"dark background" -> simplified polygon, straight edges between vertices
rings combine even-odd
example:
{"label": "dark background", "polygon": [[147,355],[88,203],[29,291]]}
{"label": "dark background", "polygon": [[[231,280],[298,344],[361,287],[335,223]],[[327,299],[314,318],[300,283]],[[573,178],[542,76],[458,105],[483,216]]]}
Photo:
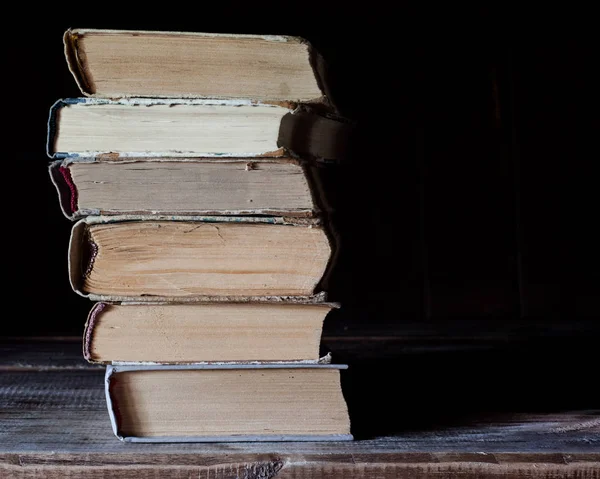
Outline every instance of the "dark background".
{"label": "dark background", "polygon": [[[597,175],[599,125],[598,54],[597,44],[564,28],[584,33],[586,12],[559,12],[549,18],[540,11],[524,20],[521,12],[456,10],[416,11],[405,6],[381,9],[375,4],[329,8],[316,2],[259,9],[256,4],[241,6],[223,3],[202,14],[173,9],[169,14],[140,16],[55,12],[24,27],[16,24],[5,44],[4,98],[4,203],[5,207],[4,332],[7,336],[80,336],[91,303],[72,292],[67,279],[67,248],[71,223],[61,215],[56,195],[48,177],[45,142],[47,111],[57,98],[80,96],[63,58],[62,33],[69,27],[283,34],[305,36],[323,55],[330,65],[331,89],[342,113],[358,123],[352,154],[332,175],[331,192],[337,197],[334,221],[342,239],[341,255],[330,290],[332,298],[344,306],[325,322],[325,343],[337,344],[337,360],[349,362],[355,371],[347,380],[347,391],[370,390],[372,394],[350,394],[350,408],[369,407],[377,396],[382,416],[399,398],[390,384],[402,382],[402,403],[414,406],[441,393],[459,397],[452,410],[532,408],[597,407],[599,402],[585,390],[595,370],[594,349],[600,340],[599,307],[600,278]],[[418,414],[400,418],[405,421],[422,421]],[[443,416],[446,407],[437,404],[438,415]]]}

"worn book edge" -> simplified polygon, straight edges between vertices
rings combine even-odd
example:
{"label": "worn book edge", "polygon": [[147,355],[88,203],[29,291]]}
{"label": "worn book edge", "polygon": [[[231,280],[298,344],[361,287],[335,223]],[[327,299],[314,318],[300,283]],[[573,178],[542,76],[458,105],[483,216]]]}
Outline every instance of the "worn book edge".
{"label": "worn book edge", "polygon": [[[306,103],[300,104],[288,102],[270,103],[252,100],[231,98],[225,99],[138,98],[124,98],[116,100],[99,98],[70,98],[57,100],[49,110],[46,147],[47,154],[51,159],[99,157],[115,161],[130,158],[183,158],[187,157],[240,158],[277,158],[289,156],[300,159],[323,163],[342,163],[351,153],[356,132],[356,122],[331,112],[331,107],[324,102]],[[233,153],[224,152],[216,153],[204,153],[194,157],[194,152],[174,151],[131,152],[89,151],[82,153],[55,151],[54,144],[58,127],[57,115],[62,107],[73,104],[97,105],[102,104],[141,105],[145,106],[162,105],[262,106],[289,110],[281,119],[276,144],[278,148],[272,151]]]}
{"label": "worn book edge", "polygon": [[[336,246],[333,238],[324,227],[320,218],[276,217],[205,216],[118,215],[120,216],[89,216],[81,219],[73,225],[69,242],[68,261],[68,268],[70,285],[74,292],[93,301],[104,302],[176,302],[183,303],[206,302],[285,302],[301,304],[311,304],[327,302],[327,295],[324,290],[324,280],[328,275],[335,254]],[[323,228],[329,242],[331,253],[322,278],[316,285],[314,293],[310,295],[288,296],[208,296],[202,295],[186,297],[154,296],[103,295],[91,293],[86,293],[81,290],[82,281],[86,273],[83,269],[85,256],[93,259],[93,251],[86,251],[88,247],[86,236],[87,225],[109,223],[128,222],[133,221],[172,221],[217,223],[221,222],[244,223],[258,223],[274,225]],[[85,261],[88,269],[90,261]]]}
{"label": "worn book edge", "polygon": [[125,442],[166,443],[193,442],[235,442],[306,441],[346,441],[353,440],[353,436],[349,434],[313,435],[233,435],[221,436],[143,437],[123,436],[118,429],[117,419],[110,392],[111,377],[117,372],[159,370],[240,369],[306,369],[311,368],[344,370],[349,366],[341,364],[313,364],[309,365],[294,363],[265,363],[257,365],[251,364],[241,364],[223,363],[221,364],[179,365],[149,366],[107,365],[105,379],[105,394],[109,416],[113,432],[118,439]]}
{"label": "worn book edge", "polygon": [[353,151],[358,130],[356,122],[332,112],[329,108],[323,105],[303,103],[299,105],[292,111],[282,117],[280,124],[277,146],[284,148],[292,154],[303,158],[325,163],[338,163],[344,161]]}
{"label": "worn book edge", "polygon": [[[139,215],[164,215],[197,216],[201,215],[218,216],[252,216],[259,215],[263,216],[318,217],[322,211],[331,209],[325,197],[325,193],[315,170],[326,166],[308,164],[300,159],[290,157],[272,158],[247,158],[243,157],[219,158],[210,157],[180,158],[154,157],[146,158],[124,158],[117,160],[91,157],[62,158],[51,162],[48,169],[50,178],[57,192],[60,207],[63,214],[66,218],[73,221],[88,216],[117,216],[126,214]],[[163,210],[157,211],[145,210],[126,212],[118,210],[108,210],[80,208],[78,202],[77,187],[71,177],[68,166],[74,163],[140,163],[143,162],[198,163],[246,163],[248,168],[252,168],[254,164],[269,163],[289,163],[301,166],[308,185],[313,205],[313,209],[270,209],[209,210],[181,211],[174,212]]]}
{"label": "worn book edge", "polygon": [[[125,364],[136,365],[140,364],[149,365],[158,365],[165,364],[161,362],[141,361],[97,361],[92,359],[90,349],[94,333],[97,320],[107,306],[114,304],[118,304],[123,306],[132,305],[176,305],[182,303],[172,302],[152,302],[99,302],[94,304],[89,313],[84,327],[83,340],[83,356],[90,364]],[[316,360],[272,361],[204,361],[190,363],[188,362],[173,362],[167,364],[224,364],[228,363],[235,364],[257,364],[270,363],[285,364],[289,363],[308,364],[326,364],[331,362],[331,358],[330,353]],[[340,303],[322,302],[312,302],[306,304],[328,307],[331,309],[336,309],[340,308]],[[228,302],[228,304],[235,303],[241,303],[248,304],[240,300]],[[208,302],[197,302],[197,304],[205,304]],[[294,304],[303,304],[296,301]]]}
{"label": "worn book edge", "polygon": [[[56,116],[63,107],[76,104],[87,105],[116,105],[139,106],[167,105],[171,106],[178,105],[241,106],[258,106],[272,108],[282,108],[291,112],[296,109],[297,104],[288,102],[270,103],[244,99],[226,98],[222,99],[166,98],[123,98],[117,99],[87,98],[67,98],[58,100],[50,107],[48,121],[46,151],[48,156],[53,159],[88,157],[97,157],[104,156],[121,158],[154,157],[185,157],[194,156],[189,152],[168,151],[164,152],[121,152],[117,153],[109,151],[89,151],[84,154],[55,151],[54,143],[59,126]],[[282,147],[273,151],[259,152],[246,152],[242,155],[225,152],[217,153],[204,153],[200,156],[207,157],[278,157],[285,156],[285,149]]]}
{"label": "worn book edge", "polygon": [[[79,36],[91,33],[100,34],[125,34],[148,35],[204,37],[213,38],[229,38],[254,39],[282,43],[294,43],[306,45],[308,61],[312,69],[318,86],[325,98],[327,98],[328,91],[326,79],[326,63],[322,56],[312,45],[308,40],[298,36],[280,35],[238,34],[219,33],[162,31],[94,29],[69,29],[63,34],[64,53],[68,68],[82,94],[88,97],[100,98],[104,96],[92,93],[89,79],[85,74],[84,61],[79,54],[77,42]],[[182,94],[176,96],[183,98],[202,98],[199,96]],[[122,97],[134,97],[134,94],[123,92]],[[161,97],[166,98],[176,97],[173,95]],[[307,98],[303,101],[313,101]]]}

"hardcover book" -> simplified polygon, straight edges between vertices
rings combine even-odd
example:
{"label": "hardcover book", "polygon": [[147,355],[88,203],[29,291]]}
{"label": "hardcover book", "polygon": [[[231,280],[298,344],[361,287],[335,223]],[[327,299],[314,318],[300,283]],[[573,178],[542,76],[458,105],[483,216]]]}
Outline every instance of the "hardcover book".
{"label": "hardcover book", "polygon": [[284,150],[277,145],[281,119],[295,108],[274,104],[258,103],[242,99],[145,99],[137,98],[114,100],[87,98],[58,100],[50,110],[47,151],[51,158],[108,156],[117,157],[273,157],[284,156]]}
{"label": "hardcover book", "polygon": [[248,158],[217,159],[213,158],[183,158],[179,160],[163,158],[122,159],[118,161],[99,158],[85,158],[58,160],[50,164],[50,175],[59,195],[60,204],[63,212],[70,220],[86,216],[135,214],[148,215],[257,215],[280,216],[317,216],[326,203],[320,184],[319,175],[322,167],[306,164],[296,159],[283,157],[278,159]]}
{"label": "hardcover book", "polygon": [[140,31],[81,29],[69,29],[64,34],[65,55],[70,69],[83,94],[96,97],[111,98],[122,97],[241,98],[274,101],[308,101],[322,97],[321,78],[324,61],[306,40],[292,36]]}
{"label": "hardcover book", "polygon": [[323,298],[314,295],[324,290],[322,286],[332,258],[332,242],[317,218],[248,217],[118,216],[114,217],[86,217],[73,226],[69,249],[69,273],[72,288],[80,294],[99,301],[200,300],[238,300],[295,298],[301,301],[317,302]]}
{"label": "hardcover book", "polygon": [[340,371],[345,365],[301,365],[283,364],[240,365],[236,364],[182,366],[108,366],[105,383],[107,402],[114,433],[119,439],[130,442],[200,442],[233,441],[281,441],[285,440],[304,441],[351,440],[350,425],[347,408],[340,385]]}
{"label": "hardcover book", "polygon": [[291,362],[316,363],[324,359],[319,357],[319,351],[324,318],[337,305],[332,303],[301,304],[286,302],[259,303],[255,302],[179,303],[96,303],[89,314],[84,333],[84,358],[90,362],[107,364],[124,363],[138,363],[185,364],[215,362],[238,362],[245,363],[268,362]]}
{"label": "hardcover book", "polygon": [[50,109],[48,124],[47,153],[51,158],[106,157],[112,159],[153,157],[158,158],[215,157],[283,157],[292,154],[313,160],[334,162],[342,160],[348,155],[354,130],[353,122],[330,112],[323,104],[299,104],[288,102],[270,103],[244,99],[194,99],[124,98],[117,100],[94,98],[72,98],[57,101]]}

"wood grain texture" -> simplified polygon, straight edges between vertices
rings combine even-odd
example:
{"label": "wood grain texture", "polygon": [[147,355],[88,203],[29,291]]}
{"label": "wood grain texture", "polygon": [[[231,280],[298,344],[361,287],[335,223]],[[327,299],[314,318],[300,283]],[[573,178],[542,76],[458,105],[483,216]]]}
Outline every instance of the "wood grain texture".
{"label": "wood grain texture", "polygon": [[[350,478],[376,477],[380,478],[447,477],[474,478],[481,477],[504,478],[512,477],[541,478],[600,478],[600,411],[579,410],[569,412],[481,415],[453,425],[400,429],[392,435],[348,442],[312,443],[121,444],[112,434],[104,400],[103,369],[86,364],[74,348],[78,343],[39,344],[22,342],[14,344],[12,354],[9,342],[0,346],[0,443],[0,478],[68,478],[72,477],[169,478]],[[29,356],[26,350],[39,352]]]}
{"label": "wood grain texture", "polygon": [[600,449],[600,413],[596,411],[580,411],[546,414],[516,414],[492,417],[481,417],[458,426],[441,428],[436,430],[412,430],[398,431],[396,435],[356,441],[352,443],[290,443],[190,444],[123,444],[115,439],[110,428],[104,398],[102,369],[23,371],[4,372],[0,377],[0,453],[111,453],[151,454],[168,453],[186,454],[200,452],[214,454],[221,452],[250,454],[280,452],[317,455],[322,454],[347,455],[435,453],[453,451],[460,455],[464,453],[515,453],[527,456],[548,453],[566,454],[595,453]]}
{"label": "wood grain texture", "polygon": [[352,464],[348,465],[301,463],[277,463],[268,463],[233,464],[210,466],[184,466],[172,465],[163,467],[134,465],[122,466],[89,465],[81,466],[44,466],[0,465],[0,471],[8,478],[80,478],[103,478],[116,477],[128,479],[165,478],[182,478],[215,479],[227,478],[244,479],[288,479],[324,478],[333,479],[376,478],[381,479],[416,478],[461,478],[465,479],[486,478],[523,478],[540,479],[553,478],[594,479],[600,477],[600,471],[598,463],[561,465],[529,463],[505,465],[501,464],[473,464],[451,463],[421,464]]}
{"label": "wood grain texture", "polygon": [[31,370],[39,371],[48,370],[67,370],[96,369],[104,372],[104,366],[90,364],[83,360],[82,351],[82,337],[66,337],[64,338],[42,338],[0,339],[0,371],[9,371],[14,370],[18,371]]}
{"label": "wood grain texture", "polygon": [[[233,458],[226,462],[218,460],[217,456],[206,456],[195,454],[190,457],[178,458],[160,455],[155,463],[131,462],[129,455],[115,456],[115,462],[100,462],[88,457],[58,456],[49,461],[42,457],[35,457],[0,455],[0,471],[4,477],[27,478],[97,477],[146,478],[150,477],[171,478],[218,478],[255,479],[286,478],[356,478],[375,477],[383,479],[392,478],[436,477],[455,478],[508,478],[512,477],[537,478],[574,478],[583,479],[600,477],[600,463],[594,458],[549,457],[547,462],[540,461],[540,457],[515,461],[513,457],[480,456],[459,460],[455,457],[448,457],[444,454],[434,454],[422,457],[395,457],[390,462],[377,456],[357,458],[350,455],[340,460],[298,455],[283,455],[275,457],[245,457]],[[184,459],[181,463],[172,459]]]}

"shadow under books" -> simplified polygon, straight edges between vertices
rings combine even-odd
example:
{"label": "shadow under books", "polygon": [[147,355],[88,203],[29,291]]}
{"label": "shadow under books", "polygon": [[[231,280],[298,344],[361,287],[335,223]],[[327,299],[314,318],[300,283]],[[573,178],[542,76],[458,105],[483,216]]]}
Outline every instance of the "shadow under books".
{"label": "shadow under books", "polygon": [[[359,105],[355,111],[356,127],[348,155],[337,167],[327,169],[322,183],[332,204],[329,220],[339,240],[338,256],[326,286],[330,300],[341,303],[341,309],[332,312],[325,321],[322,352],[332,352],[333,362],[349,364],[349,369],[342,372],[342,387],[348,404],[353,433],[356,439],[490,423],[515,413],[540,413],[598,408],[598,403],[585,390],[594,374],[593,352],[599,333],[597,321],[572,317],[540,318],[520,317],[513,300],[513,285],[497,287],[494,270],[486,279],[486,265],[471,264],[481,257],[478,250],[465,260],[465,268],[448,280],[439,275],[437,296],[431,299],[427,277],[433,269],[427,261],[427,248],[432,245],[444,251],[452,250],[445,236],[424,238],[423,153],[418,151],[419,136],[417,116],[408,108],[398,113],[392,123],[385,115],[388,105],[371,103]],[[466,241],[468,232],[454,231],[455,241]],[[469,268],[482,274],[469,283],[461,275],[468,279]],[[461,263],[462,257],[455,257],[451,267]]]}
{"label": "shadow under books", "polygon": [[535,415],[567,411],[597,410],[599,403],[589,389],[595,375],[594,341],[579,338],[528,340],[485,348],[456,347],[434,351],[400,342],[395,347],[388,344],[386,349],[384,340],[346,341],[324,339],[325,347],[333,354],[335,361],[349,364],[349,369],[342,372],[342,387],[348,404],[353,433],[356,439],[439,431],[450,428],[466,428],[504,422],[515,414]]}

